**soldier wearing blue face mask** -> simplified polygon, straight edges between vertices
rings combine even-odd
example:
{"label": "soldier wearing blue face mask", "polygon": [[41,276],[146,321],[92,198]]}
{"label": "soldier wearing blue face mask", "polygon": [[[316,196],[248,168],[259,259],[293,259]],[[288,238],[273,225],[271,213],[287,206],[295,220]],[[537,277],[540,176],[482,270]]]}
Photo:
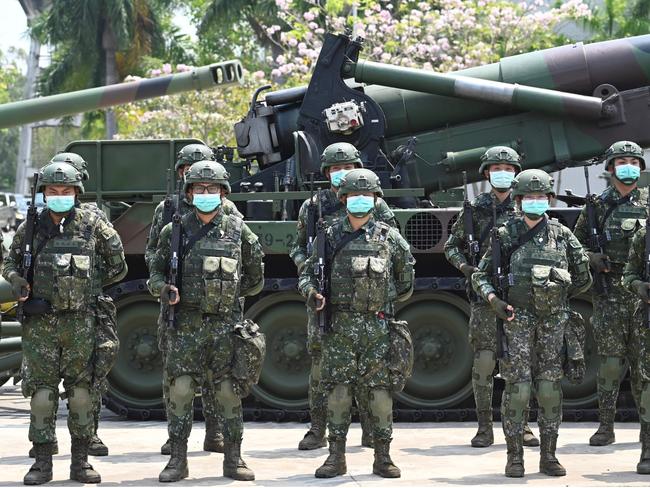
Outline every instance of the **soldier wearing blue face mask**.
{"label": "soldier wearing blue face mask", "polygon": [[[496,199],[497,226],[516,215],[515,203],[511,197],[511,184],[516,175],[521,171],[520,156],[514,149],[504,146],[496,146],[488,149],[482,156],[479,172],[491,185],[491,191],[479,194],[471,204],[471,229],[465,228],[466,210],[462,210],[455,222],[445,246],[445,256],[450,263],[465,275],[468,282],[477,268],[478,260],[485,250],[493,221],[492,202]],[[479,430],[471,441],[472,447],[488,447],[494,443],[492,420],[493,374],[496,362],[496,318],[488,304],[470,290],[468,294],[470,302],[470,331],[469,338],[474,354],[472,373],[472,380]],[[526,423],[524,435],[524,446],[538,446],[539,442]],[[478,251],[473,262],[469,250],[469,234],[473,235],[477,242]]]}
{"label": "soldier wearing blue face mask", "polygon": [[635,346],[634,325],[635,298],[633,293],[621,284],[621,280],[634,233],[639,227],[644,226],[648,211],[646,205],[648,188],[636,188],[641,169],[645,169],[643,151],[635,142],[620,141],[611,145],[605,153],[605,170],[611,174],[611,185],[598,196],[595,203],[596,218],[600,233],[604,238],[601,244],[602,250],[589,248],[592,240],[585,208],[581,213],[574,229],[575,235],[588,250],[591,268],[598,273],[604,273],[607,286],[592,289],[593,305],[592,326],[599,357],[598,390],[600,426],[589,442],[594,446],[603,446],[615,442],[614,421],[620,381],[629,365],[631,373],[632,392],[638,406],[641,393],[641,383],[636,366],[639,352]]}

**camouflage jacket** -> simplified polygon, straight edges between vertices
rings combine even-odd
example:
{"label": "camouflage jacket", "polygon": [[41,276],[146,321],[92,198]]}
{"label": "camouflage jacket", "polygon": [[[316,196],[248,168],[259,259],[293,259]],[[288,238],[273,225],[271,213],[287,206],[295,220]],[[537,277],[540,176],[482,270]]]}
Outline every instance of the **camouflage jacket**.
{"label": "camouflage jacket", "polygon": [[[648,189],[634,189],[631,193],[630,201],[619,205],[611,212],[604,223],[603,220],[609,208],[613,206],[622,196],[614,186],[610,186],[603,191],[596,200],[596,220],[600,231],[609,233],[611,240],[604,244],[604,251],[608,256],[612,265],[612,272],[619,276],[622,272],[629,252],[631,239],[639,224],[639,219],[645,220],[648,212],[646,206],[648,194]],[[583,208],[580,214],[574,229],[575,237],[590,251],[594,253],[595,249],[589,249],[590,233],[587,216],[586,208]]]}
{"label": "camouflage jacket", "polygon": [[[486,192],[477,196],[472,203],[474,239],[479,243],[478,261],[483,254],[489,241],[489,232],[493,225],[493,213],[492,208],[493,192]],[[453,225],[448,239],[444,246],[445,258],[458,270],[463,264],[467,264],[469,260],[464,223],[464,208],[458,215]],[[508,196],[504,201],[497,203],[497,225],[501,225],[517,213],[514,201]]]}
{"label": "camouflage jacket", "polygon": [[[106,286],[121,280],[126,274],[128,270],[120,237],[110,224],[98,216],[97,212],[80,207],[72,209],[67,216],[68,221],[56,226],[50,217],[50,212],[46,210],[39,214],[36,225],[33,247],[33,294],[38,297],[39,281],[47,283],[55,289],[62,284],[55,283],[59,278],[65,282],[71,278],[82,278],[88,289],[83,293],[100,294],[102,286]],[[3,264],[2,276],[6,278],[13,272],[18,272],[21,266],[21,250],[25,233],[25,222],[17,229],[8,255]],[[95,265],[88,268],[82,266],[82,261]],[[86,259],[77,258],[86,255]]]}
{"label": "camouflage jacket", "polygon": [[[264,283],[263,251],[257,237],[241,219],[233,215],[225,215],[223,211],[219,211],[212,221],[214,227],[191,248],[183,257],[183,261],[192,259],[203,249],[216,248],[228,235],[230,222],[236,221],[240,223],[238,250],[239,257],[237,265],[240,272],[238,290],[239,296],[247,296],[259,293]],[[172,224],[167,224],[161,231],[156,252],[151,262],[151,270],[148,285],[150,292],[155,296],[159,296],[162,288],[166,282],[171,253],[171,242]],[[194,211],[183,216],[183,237],[187,243],[188,235],[194,235],[203,225]],[[193,286],[201,286],[204,281],[197,283],[192,283]],[[189,271],[181,265],[182,274]],[[181,303],[183,300],[183,290],[180,289]]]}
{"label": "camouflage jacket", "polygon": [[[290,257],[294,262],[300,273],[304,264],[308,257],[307,246],[308,237],[307,234],[307,224],[308,212],[310,201],[317,203],[317,194],[314,194],[313,199],[306,200],[302,205],[299,212],[297,223],[297,232],[295,244],[290,253]],[[321,191],[321,206],[325,222],[329,227],[335,220],[346,216],[346,211],[344,206],[337,198],[335,193],[330,189]],[[374,219],[385,222],[393,227],[397,227],[397,223],[394,214],[383,199],[378,198],[373,213]]]}
{"label": "camouflage jacket", "polygon": [[[164,201],[161,201],[155,209],[145,249],[145,263],[151,272],[151,264],[152,260],[155,255],[161,230],[169,222],[163,222],[164,212]],[[243,219],[243,215],[238,210],[234,203],[223,197],[221,207],[225,215],[229,215],[233,214]],[[184,197],[180,203],[180,210],[182,215],[188,213],[194,206]]]}
{"label": "camouflage jacket", "polygon": [[[568,228],[554,220],[548,219],[546,227],[529,240],[513,250],[518,244],[518,239],[530,230],[523,217],[515,217],[507,222],[498,229],[502,255],[507,269],[514,281],[508,288],[508,301],[515,306],[523,306],[531,301],[534,286],[540,285],[550,290],[549,282],[558,284],[561,278],[565,299],[577,295],[588,289],[591,283],[588,258],[581,244]],[[493,267],[490,243],[479,265],[479,269],[472,277],[473,288],[485,301],[491,293],[496,293],[493,283]],[[536,274],[538,270],[546,270],[548,275],[551,267],[557,271],[550,276],[543,277]],[[556,273],[560,276],[554,281],[553,277]]]}
{"label": "camouflage jacket", "polygon": [[628,256],[624,269],[622,280],[622,284],[625,288],[634,293],[635,291],[632,285],[633,282],[638,281],[649,282],[650,278],[645,276],[645,264],[644,260],[645,252],[645,247],[646,227],[641,227],[634,235],[632,239]]}
{"label": "camouflage jacket", "polygon": [[[414,282],[414,260],[408,243],[397,230],[382,222],[377,222],[372,217],[362,228],[365,232],[345,245],[329,265],[331,270],[331,293],[328,299],[331,304],[346,309],[362,312],[392,311],[392,302],[407,300],[412,293]],[[299,280],[299,291],[306,297],[319,286],[314,267],[317,258],[314,252],[306,262]],[[344,236],[354,232],[348,218],[343,218],[332,224],[326,231],[327,245],[331,253]]]}

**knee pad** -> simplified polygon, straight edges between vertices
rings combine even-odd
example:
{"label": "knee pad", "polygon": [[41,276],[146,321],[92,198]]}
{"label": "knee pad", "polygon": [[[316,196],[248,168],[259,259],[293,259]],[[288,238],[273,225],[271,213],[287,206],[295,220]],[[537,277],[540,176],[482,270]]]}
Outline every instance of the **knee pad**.
{"label": "knee pad", "polygon": [[641,421],[645,423],[650,423],[650,383],[644,382],[642,387],[639,404],[639,416]]}
{"label": "knee pad", "polygon": [[384,429],[389,427],[392,423],[393,405],[392,397],[389,391],[384,389],[371,389],[369,395],[369,407],[373,422],[380,428]]}
{"label": "knee pad", "polygon": [[57,403],[56,399],[57,395],[55,392],[49,389],[38,389],[31,398],[30,405],[31,413],[31,420],[34,426],[37,430],[41,430],[45,428],[48,422],[51,422],[55,415]]}
{"label": "knee pad", "polygon": [[504,415],[518,423],[524,421],[525,410],[527,409],[530,399],[531,387],[530,383],[519,382],[521,383],[507,383],[504,392],[504,405],[502,405]]}
{"label": "knee pad", "polygon": [[196,385],[193,379],[188,374],[171,380],[169,387],[169,408],[174,415],[179,417],[184,415],[192,409],[192,404]]}
{"label": "knee pad", "polygon": [[94,421],[93,410],[93,401],[90,392],[88,388],[76,386],[70,389],[68,396],[68,403],[70,411],[70,415],[75,417],[76,420],[79,425],[86,425],[92,421]]}
{"label": "knee pad", "polygon": [[333,422],[336,424],[345,424],[348,420],[350,416],[352,404],[352,393],[349,385],[340,384],[335,386],[333,390],[329,393],[327,401],[328,410],[331,412]]}
{"label": "knee pad", "polygon": [[496,363],[496,357],[494,352],[487,350],[480,350],[475,353],[472,371],[472,379],[480,386],[489,386],[493,381],[492,376]]}
{"label": "knee pad", "polygon": [[230,379],[225,379],[215,386],[215,397],[218,403],[224,418],[231,419],[240,416],[241,408],[241,400],[234,390]]}
{"label": "knee pad", "polygon": [[625,365],[625,360],[619,357],[605,356],[601,356],[598,374],[598,383],[601,388],[608,391],[616,390],[619,387],[620,379],[624,371]]}
{"label": "knee pad", "polygon": [[561,415],[562,399],[562,392],[560,382],[556,382],[544,380],[539,380],[536,385],[536,393],[537,399],[540,409],[540,415],[548,419],[555,419]]}

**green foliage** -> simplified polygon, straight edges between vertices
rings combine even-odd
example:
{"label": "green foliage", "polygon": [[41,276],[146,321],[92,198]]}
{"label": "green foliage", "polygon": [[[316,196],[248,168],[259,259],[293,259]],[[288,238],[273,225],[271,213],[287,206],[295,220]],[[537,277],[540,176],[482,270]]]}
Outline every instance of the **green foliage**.
{"label": "green foliage", "polygon": [[[25,59],[25,53],[13,50],[10,50],[9,57],[0,51],[0,103],[5,103],[15,101],[21,99],[25,84],[25,78],[18,66],[18,61]],[[19,139],[20,127],[12,127],[0,130],[0,189],[13,191],[19,145]]]}
{"label": "green foliage", "polygon": [[634,1],[618,0],[606,0],[600,4],[592,3],[593,14],[591,18],[586,20],[583,25],[591,34],[591,40],[598,41],[647,34],[650,32],[650,0],[638,0]]}

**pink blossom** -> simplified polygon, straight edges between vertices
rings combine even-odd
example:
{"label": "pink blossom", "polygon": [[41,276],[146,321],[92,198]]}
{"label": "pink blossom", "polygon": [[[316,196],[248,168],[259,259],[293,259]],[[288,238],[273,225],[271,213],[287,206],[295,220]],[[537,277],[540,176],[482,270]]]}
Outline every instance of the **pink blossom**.
{"label": "pink blossom", "polygon": [[152,69],[149,74],[150,74],[151,77],[156,77],[161,75],[162,74],[162,70],[160,69]]}
{"label": "pink blossom", "polygon": [[265,74],[264,71],[259,70],[257,71],[256,71],[252,74],[255,79],[260,80],[264,79],[265,78]]}
{"label": "pink blossom", "polygon": [[166,63],[162,65],[162,72],[166,74],[171,74],[172,72],[172,68],[170,63]]}
{"label": "pink blossom", "polygon": [[314,20],[316,17],[314,13],[310,11],[308,11],[303,14],[303,18],[307,21],[309,22]]}

